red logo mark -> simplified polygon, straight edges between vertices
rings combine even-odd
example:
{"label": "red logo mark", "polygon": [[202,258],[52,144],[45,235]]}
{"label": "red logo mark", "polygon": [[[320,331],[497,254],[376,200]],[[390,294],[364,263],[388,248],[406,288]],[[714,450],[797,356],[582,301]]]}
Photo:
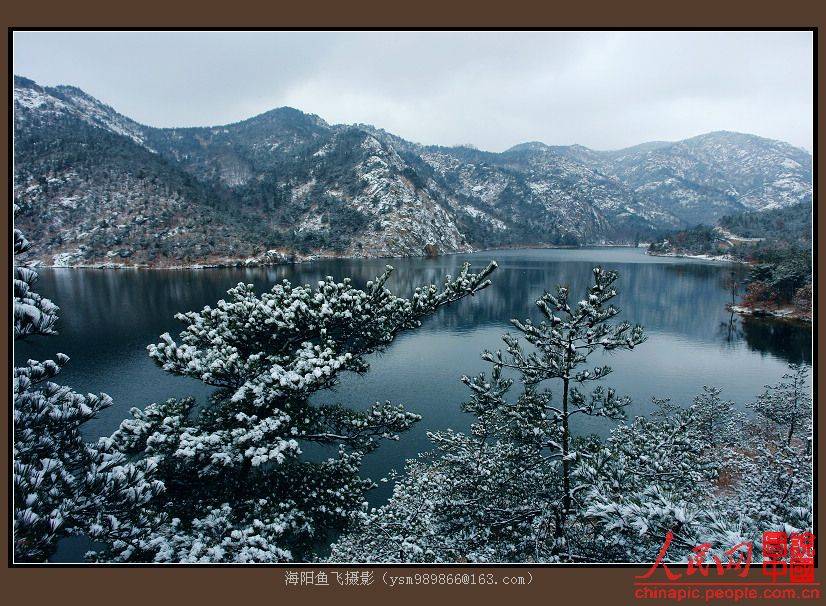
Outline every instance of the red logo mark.
{"label": "red logo mark", "polygon": [[[784,532],[774,531],[763,532],[762,551],[762,573],[776,582],[778,578],[787,576],[790,583],[814,583],[815,535],[807,531],[788,535]],[[701,577],[708,577],[710,571],[714,571],[717,577],[724,576],[730,571],[739,571],[737,576],[744,578],[748,576],[753,556],[753,545],[751,541],[742,541],[724,552],[724,559],[710,552],[712,548],[711,543],[703,543],[693,548],[687,559],[685,576],[689,577],[697,574]],[[668,581],[676,581],[683,577],[683,573],[672,571],[666,563],[666,554],[674,538],[673,531],[668,531],[663,544],[654,562],[645,574],[636,576],[637,579],[649,579],[661,566]]]}

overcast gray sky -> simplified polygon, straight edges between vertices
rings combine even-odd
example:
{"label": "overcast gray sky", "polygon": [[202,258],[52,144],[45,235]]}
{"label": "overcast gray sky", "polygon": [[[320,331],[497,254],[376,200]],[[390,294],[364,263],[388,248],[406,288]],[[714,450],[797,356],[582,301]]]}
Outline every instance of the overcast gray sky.
{"label": "overcast gray sky", "polygon": [[652,140],[675,140],[714,130],[735,130],[783,140],[812,151],[813,38],[811,32],[200,32],[14,32],[14,72],[46,85],[72,83],[135,120],[155,127],[228,124],[285,104],[318,115],[332,123],[369,123],[420,143],[449,145],[467,143],[497,152],[519,142],[538,140],[550,144],[581,144],[597,149],[614,149]]}

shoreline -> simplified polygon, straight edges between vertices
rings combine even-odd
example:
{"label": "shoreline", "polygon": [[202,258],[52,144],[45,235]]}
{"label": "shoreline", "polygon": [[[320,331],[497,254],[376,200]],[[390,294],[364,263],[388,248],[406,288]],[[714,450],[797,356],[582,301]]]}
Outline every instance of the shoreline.
{"label": "shoreline", "polygon": [[729,255],[725,255],[685,254],[669,252],[670,253],[657,253],[646,250],[646,255],[659,257],[685,258],[730,263],[744,265],[750,265],[745,261],[734,258]]}
{"label": "shoreline", "polygon": [[[792,306],[787,306],[775,308],[763,307],[749,307],[742,305],[735,305],[727,304],[726,308],[732,312],[744,317],[749,317],[761,319],[767,319],[812,324],[812,318],[803,315]],[[646,255],[662,257],[690,258],[749,266],[749,262],[726,255],[694,255],[674,253],[653,253],[646,250]]]}
{"label": "shoreline", "polygon": [[253,258],[243,259],[229,259],[222,261],[172,265],[129,264],[112,262],[106,263],[59,265],[40,263],[23,263],[19,266],[34,269],[59,269],[130,270],[187,270],[257,268],[301,264],[316,261],[339,259],[344,260],[417,259],[428,259],[454,255],[513,250],[564,250],[568,249],[572,250],[592,248],[642,248],[644,247],[624,244],[608,244],[596,243],[578,246],[570,245],[544,245],[540,244],[505,246],[442,253],[437,255],[399,255],[377,256],[357,256],[326,254],[314,254],[303,257],[289,258],[285,255],[275,260],[266,260]]}
{"label": "shoreline", "polygon": [[799,311],[790,306],[773,309],[765,307],[748,307],[741,305],[728,305],[727,308],[731,311],[741,316],[750,317],[761,319],[768,319],[809,324],[813,324],[813,319],[810,317],[801,316]]}

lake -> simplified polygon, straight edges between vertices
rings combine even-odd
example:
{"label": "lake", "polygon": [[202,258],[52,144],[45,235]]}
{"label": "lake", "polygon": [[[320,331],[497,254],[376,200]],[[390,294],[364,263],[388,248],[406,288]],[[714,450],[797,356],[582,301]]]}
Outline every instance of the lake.
{"label": "lake", "polygon": [[[427,259],[335,260],[260,268],[181,270],[105,270],[41,269],[37,290],[61,306],[60,335],[16,345],[16,360],[52,358],[57,351],[69,355],[72,361],[58,379],[80,392],[106,392],[114,399],[114,405],[86,427],[90,440],[112,432],[132,407],[172,397],[194,396],[203,401],[211,391],[196,380],[170,376],[156,367],[147,356],[146,346],[167,330],[174,336],[182,329],[173,314],[212,305],[241,280],[263,290],[284,279],[311,284],[328,274],[339,280],[350,275],[358,287],[382,272],[387,262],[397,268],[387,286],[397,294],[410,295],[416,285],[439,282],[446,273],[454,274],[466,259],[480,270],[492,258],[500,264],[490,288],[439,312],[419,329],[402,334],[385,352],[370,357],[372,369],[366,376],[345,376],[335,391],[317,395],[315,402],[339,402],[361,408],[377,401],[401,403],[424,418],[397,442],[385,443],[366,460],[364,473],[376,480],[430,446],[425,432],[444,428],[467,429],[471,419],[458,408],[468,394],[458,377],[488,369],[480,357],[482,350],[500,348],[511,318],[539,318],[534,299],[558,283],[569,285],[575,302],[590,282],[592,266],[599,264],[619,272],[617,305],[623,310],[621,317],[646,327],[649,340],[633,351],[612,354],[609,362],[616,371],[602,383],[634,398],[628,415],[645,414],[654,395],[687,404],[706,384],[721,387],[724,396],[743,406],[762,390],[763,385],[778,381],[791,361],[811,363],[812,326],[734,317],[724,307],[731,297],[723,282],[733,271],[744,278],[745,267],[697,260],[646,256],[641,248],[583,248],[492,251]],[[604,433],[609,426],[604,422],[585,422],[575,427],[575,431]],[[385,483],[373,492],[370,500],[377,505],[388,497],[391,487]]]}

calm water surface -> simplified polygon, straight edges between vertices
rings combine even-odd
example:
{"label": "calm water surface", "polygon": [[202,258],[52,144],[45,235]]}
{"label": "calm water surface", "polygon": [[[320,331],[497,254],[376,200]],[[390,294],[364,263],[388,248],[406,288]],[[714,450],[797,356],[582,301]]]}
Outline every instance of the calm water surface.
{"label": "calm water surface", "polygon": [[[385,352],[371,357],[372,370],[365,376],[345,376],[336,391],[317,395],[315,402],[339,402],[360,408],[385,399],[404,404],[424,418],[397,442],[384,444],[365,463],[365,474],[377,480],[393,468],[402,469],[404,460],[430,448],[425,432],[444,428],[467,429],[471,419],[458,408],[468,394],[458,377],[488,369],[479,352],[500,347],[511,318],[539,318],[534,299],[558,283],[569,285],[577,301],[591,279],[590,269],[597,263],[620,272],[618,305],[624,319],[645,325],[649,340],[634,351],[613,354],[608,362],[616,370],[604,383],[633,398],[630,416],[647,412],[652,395],[686,403],[705,385],[716,385],[741,406],[753,398],[765,384],[779,380],[789,362],[811,362],[812,328],[785,323],[733,318],[724,308],[730,297],[723,283],[732,271],[743,274],[743,267],[693,260],[646,256],[641,249],[597,248],[592,249],[495,251],[426,259],[391,259],[396,270],[387,285],[398,294],[408,296],[416,285],[437,282],[447,273],[454,274],[466,259],[479,269],[494,258],[501,266],[492,276],[494,286],[435,315],[418,330],[402,334]],[[41,270],[38,290],[61,307],[60,335],[17,345],[16,360],[52,358],[59,351],[72,358],[59,380],[80,392],[106,392],[114,398],[114,405],[86,427],[90,440],[112,432],[132,407],[168,398],[192,395],[203,401],[211,391],[198,381],[167,375],[151,363],[144,348],[166,331],[176,336],[181,328],[173,314],[212,305],[241,280],[263,290],[286,278],[294,282],[313,283],[327,274],[339,279],[350,276],[359,287],[382,271],[387,260],[333,260],[267,268],[184,270]],[[392,487],[383,483],[370,497],[376,505],[386,499]],[[605,433],[605,423],[580,423],[577,431]]]}

